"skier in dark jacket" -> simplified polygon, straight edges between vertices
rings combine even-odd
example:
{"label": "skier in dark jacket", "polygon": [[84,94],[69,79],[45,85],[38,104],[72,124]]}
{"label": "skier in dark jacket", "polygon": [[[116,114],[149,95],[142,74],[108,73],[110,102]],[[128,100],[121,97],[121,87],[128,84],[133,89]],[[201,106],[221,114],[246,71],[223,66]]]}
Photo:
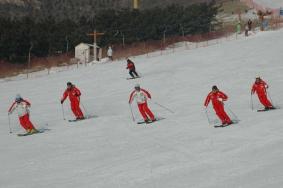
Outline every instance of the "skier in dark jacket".
{"label": "skier in dark jacket", "polygon": [[131,61],[128,57],[127,62],[127,68],[125,69],[129,69],[129,73],[133,79],[136,78],[140,77],[139,76],[136,71],[136,69],[133,61]]}

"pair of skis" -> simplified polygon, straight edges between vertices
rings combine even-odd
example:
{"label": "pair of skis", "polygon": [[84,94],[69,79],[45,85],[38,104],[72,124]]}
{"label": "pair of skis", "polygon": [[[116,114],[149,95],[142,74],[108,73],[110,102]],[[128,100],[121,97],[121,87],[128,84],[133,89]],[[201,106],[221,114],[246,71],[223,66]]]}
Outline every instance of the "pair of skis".
{"label": "pair of skis", "polygon": [[266,112],[267,111],[279,109],[277,106],[276,108],[260,109],[256,111],[258,112]]}
{"label": "pair of skis", "polygon": [[128,80],[136,79],[141,78],[139,75],[138,77],[126,78]]}
{"label": "pair of skis", "polygon": [[76,119],[68,120],[68,122],[76,122],[90,119],[99,117],[95,115],[89,115],[87,116],[83,119]]}
{"label": "pair of skis", "polygon": [[[165,119],[165,118],[161,117],[157,117],[156,116],[155,121],[149,121],[151,120],[147,121],[140,121],[136,122],[136,118],[135,119],[131,104],[129,104],[129,107],[131,114],[133,122],[135,122],[138,124],[150,124],[155,122],[158,121]],[[175,112],[173,111],[167,107],[164,107],[166,106],[160,104],[156,102],[153,103],[155,104],[161,108],[173,114]]]}
{"label": "pair of skis", "polygon": [[222,128],[227,127],[231,125],[236,124],[240,121],[236,114],[226,105],[227,110],[228,110],[230,115],[232,116],[231,121],[232,119],[231,123],[223,124],[217,120],[214,120],[210,118],[208,113],[207,108],[205,108],[205,112],[209,125],[214,126],[214,128]]}
{"label": "pair of skis", "polygon": [[31,133],[22,133],[16,135],[20,137],[35,135],[36,134],[44,133],[44,131],[37,131],[39,132]]}
{"label": "pair of skis", "polygon": [[[238,120],[233,120],[231,124],[224,124],[218,125],[214,125],[215,128],[222,128],[230,126],[234,124],[236,124],[240,121]],[[257,110],[257,112],[266,112],[267,111],[279,109],[278,107],[274,108],[264,109]]]}
{"label": "pair of skis", "polygon": [[138,121],[137,124],[150,124],[155,122],[160,121],[166,118],[160,117],[159,117],[154,120],[156,121],[152,121],[150,120],[146,122],[147,121]]}
{"label": "pair of skis", "polygon": [[[35,135],[37,134],[44,133],[46,131],[47,131],[51,130],[47,128],[39,128],[41,129],[37,129],[37,132],[29,133],[21,133],[16,135],[20,137]],[[48,127],[48,124],[47,125]]]}
{"label": "pair of skis", "polygon": [[234,124],[235,124],[239,123],[236,121],[232,121],[232,122],[228,124],[214,125],[214,128],[222,128],[230,126]]}

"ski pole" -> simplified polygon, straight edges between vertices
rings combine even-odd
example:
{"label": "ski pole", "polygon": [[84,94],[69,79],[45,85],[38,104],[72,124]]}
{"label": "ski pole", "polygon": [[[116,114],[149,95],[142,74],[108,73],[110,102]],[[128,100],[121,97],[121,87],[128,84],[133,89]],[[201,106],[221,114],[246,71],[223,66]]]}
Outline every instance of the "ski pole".
{"label": "ski pole", "polygon": [[87,117],[85,118],[88,118],[89,114],[88,113],[82,102],[80,101],[82,107]]}
{"label": "ski pole", "polygon": [[12,133],[11,124],[10,118],[10,114],[8,114],[8,121],[9,131],[10,135]]}
{"label": "ski pole", "polygon": [[138,77],[142,77],[142,75],[139,71],[138,73],[137,71]]}
{"label": "ski pole", "polygon": [[156,102],[153,103],[160,107],[164,109],[173,114],[175,112],[170,109]]}
{"label": "ski pole", "polygon": [[211,121],[208,114],[207,109],[206,107],[205,110],[204,108],[205,112],[209,125],[211,125]]}
{"label": "ski pole", "polygon": [[250,99],[250,104],[252,111],[254,110],[253,97],[252,93]]}
{"label": "ski pole", "polygon": [[132,110],[131,104],[129,104],[129,106],[132,118],[133,122],[135,122],[135,118]]}
{"label": "ski pole", "polygon": [[271,104],[274,105],[271,97],[267,89],[266,91],[267,95],[270,100]]}
{"label": "ski pole", "polygon": [[62,113],[63,119],[63,120],[67,120],[65,118],[65,114],[63,104],[61,104]]}
{"label": "ski pole", "polygon": [[226,105],[226,107],[231,114],[235,117],[236,121],[239,121],[239,119],[235,113]]}

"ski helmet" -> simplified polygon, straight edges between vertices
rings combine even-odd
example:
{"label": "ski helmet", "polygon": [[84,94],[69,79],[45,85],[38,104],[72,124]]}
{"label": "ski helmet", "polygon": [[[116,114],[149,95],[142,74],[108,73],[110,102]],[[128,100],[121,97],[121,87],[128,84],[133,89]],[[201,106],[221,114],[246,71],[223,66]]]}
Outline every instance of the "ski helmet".
{"label": "ski helmet", "polygon": [[140,84],[136,84],[135,87],[135,89],[140,89]]}
{"label": "ski helmet", "polygon": [[17,94],[15,98],[15,101],[18,102],[22,101],[22,98],[20,94]]}
{"label": "ski helmet", "polygon": [[212,90],[218,90],[217,86],[215,84],[212,88]]}
{"label": "ski helmet", "polygon": [[73,84],[71,82],[67,82],[67,86],[72,86]]}

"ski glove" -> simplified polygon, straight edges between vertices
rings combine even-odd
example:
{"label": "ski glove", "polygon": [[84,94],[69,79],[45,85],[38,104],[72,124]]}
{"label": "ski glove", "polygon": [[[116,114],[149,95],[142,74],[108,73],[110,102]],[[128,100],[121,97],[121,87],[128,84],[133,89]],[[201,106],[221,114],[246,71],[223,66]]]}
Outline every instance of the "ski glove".
{"label": "ski glove", "polygon": [[63,102],[65,101],[61,100],[61,104],[63,104]]}

